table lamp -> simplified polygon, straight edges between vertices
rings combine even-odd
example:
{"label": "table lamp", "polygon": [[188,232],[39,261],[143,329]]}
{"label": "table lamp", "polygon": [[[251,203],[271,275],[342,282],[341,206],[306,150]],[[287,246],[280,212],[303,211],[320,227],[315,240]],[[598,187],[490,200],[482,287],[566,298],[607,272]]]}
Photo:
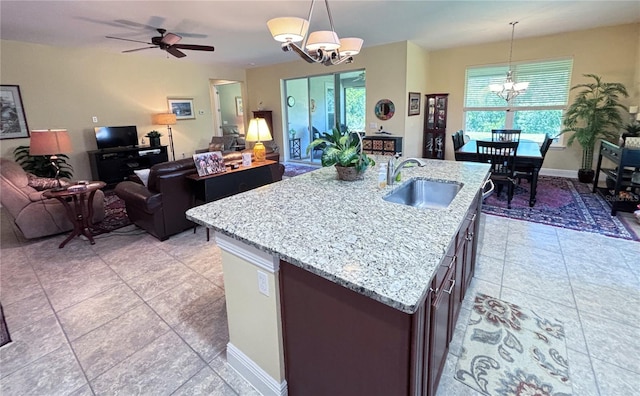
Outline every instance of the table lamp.
{"label": "table lamp", "polygon": [[253,152],[256,162],[262,162],[266,160],[266,150],[262,142],[263,141],[271,141],[272,137],[265,119],[263,118],[255,118],[250,120],[248,131],[245,140],[249,142],[256,142],[253,149]]}
{"label": "table lamp", "polygon": [[53,189],[53,191],[60,191],[64,190],[59,180],[60,168],[57,163],[58,159],[58,154],[72,152],[72,147],[69,135],[66,129],[50,129],[48,130],[35,130],[31,131],[29,155],[34,156],[45,155],[50,155],[51,164],[54,168],[56,170],[55,177],[58,187]]}
{"label": "table lamp", "polygon": [[177,119],[175,113],[159,113],[161,114],[156,114],[152,116],[152,121],[154,125],[166,125],[168,129],[168,133],[171,153],[172,155],[172,160],[175,160],[175,156],[171,125],[175,125]]}

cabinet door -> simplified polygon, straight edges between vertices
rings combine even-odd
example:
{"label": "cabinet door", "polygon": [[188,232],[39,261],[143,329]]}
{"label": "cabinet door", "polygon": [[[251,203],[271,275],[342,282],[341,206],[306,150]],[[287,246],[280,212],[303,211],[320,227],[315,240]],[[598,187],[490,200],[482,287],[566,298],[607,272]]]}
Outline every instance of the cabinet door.
{"label": "cabinet door", "polygon": [[[439,267],[438,272],[432,284],[431,291],[431,309],[429,359],[429,370],[428,389],[431,391],[426,394],[435,395],[440,377],[442,372],[448,351],[449,341],[449,325],[452,296],[450,287],[453,285],[455,274],[455,260],[454,265],[450,268],[443,266]],[[443,279],[442,283],[438,285],[437,283],[439,279]],[[438,276],[443,272],[444,276]]]}

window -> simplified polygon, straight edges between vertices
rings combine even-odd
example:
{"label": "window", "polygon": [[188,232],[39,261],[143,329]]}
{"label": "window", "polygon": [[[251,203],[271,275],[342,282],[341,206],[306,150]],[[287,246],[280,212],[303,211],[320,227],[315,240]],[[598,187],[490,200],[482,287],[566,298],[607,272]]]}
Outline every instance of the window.
{"label": "window", "polygon": [[[508,65],[498,66],[471,67],[466,70],[465,105],[464,109],[465,121],[465,133],[476,139],[490,138],[491,129],[521,129],[523,138],[542,142],[546,132],[555,137],[561,132],[563,111],[567,106],[573,60],[569,59],[517,64],[512,67],[515,81],[526,81],[530,83],[527,91],[513,99],[509,107],[504,99],[489,91],[489,85],[504,82],[508,69]],[[562,144],[562,135],[555,139],[555,143]]]}

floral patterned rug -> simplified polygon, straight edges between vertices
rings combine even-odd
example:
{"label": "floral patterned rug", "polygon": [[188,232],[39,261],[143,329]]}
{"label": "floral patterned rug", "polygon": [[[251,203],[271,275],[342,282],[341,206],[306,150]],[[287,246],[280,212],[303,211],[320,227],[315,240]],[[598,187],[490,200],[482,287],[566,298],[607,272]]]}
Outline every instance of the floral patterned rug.
{"label": "floral patterned rug", "polygon": [[475,299],[468,325],[462,345],[462,351],[456,367],[455,378],[483,395],[499,396],[568,396],[572,394],[572,387],[570,382],[564,329],[560,321],[543,318],[534,312],[483,294],[478,294]]}
{"label": "floral patterned rug", "polygon": [[488,214],[545,224],[563,228],[596,233],[617,238],[640,241],[640,236],[635,233],[632,228],[619,217],[610,215],[611,208],[600,195],[591,191],[592,185],[581,183],[576,179],[546,176],[539,176],[536,198],[536,203],[533,208],[528,205],[530,184],[524,180],[516,186],[511,209],[507,208],[506,187],[499,196],[495,192],[484,201],[482,211]]}
{"label": "floral patterned rug", "polygon": [[287,162],[283,165],[285,165],[285,171],[282,177],[294,177],[318,169],[318,167],[309,166]]}

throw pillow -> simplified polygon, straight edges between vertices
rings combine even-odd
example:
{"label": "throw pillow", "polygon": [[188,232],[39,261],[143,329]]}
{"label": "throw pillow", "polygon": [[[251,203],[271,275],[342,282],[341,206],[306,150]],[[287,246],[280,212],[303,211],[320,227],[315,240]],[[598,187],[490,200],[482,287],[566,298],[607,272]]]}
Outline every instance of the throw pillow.
{"label": "throw pillow", "polygon": [[[27,173],[28,179],[28,185],[38,191],[43,191],[49,189],[58,187],[58,183],[56,179],[52,178],[40,177],[30,173]],[[68,181],[60,179],[60,183],[62,187],[66,187],[70,185]]]}
{"label": "throw pillow", "polygon": [[143,183],[146,188],[146,185],[147,187],[150,170],[151,169],[142,169],[138,170],[134,170],[134,172],[140,179]]}

